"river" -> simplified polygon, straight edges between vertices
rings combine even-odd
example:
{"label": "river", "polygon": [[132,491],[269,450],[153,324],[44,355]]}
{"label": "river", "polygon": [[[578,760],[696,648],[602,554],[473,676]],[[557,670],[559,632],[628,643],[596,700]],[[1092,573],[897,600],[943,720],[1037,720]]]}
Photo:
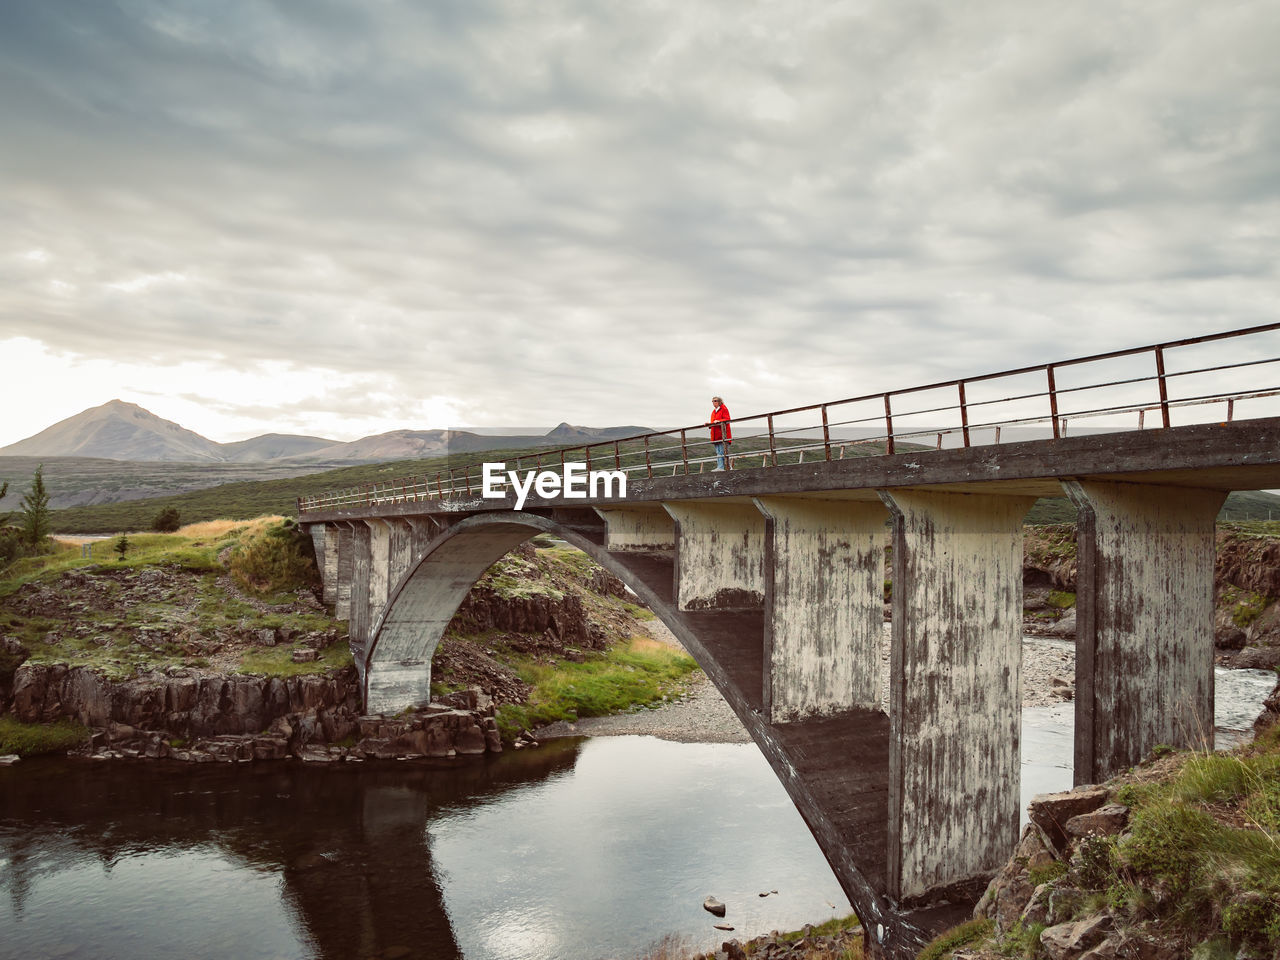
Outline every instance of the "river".
{"label": "river", "polygon": [[[638,957],[664,936],[707,950],[729,936],[746,937],[849,913],[849,905],[798,814],[753,744],[674,743],[643,735],[560,740],[486,761],[434,767],[408,763],[313,765],[291,762],[237,766],[46,759],[0,768],[0,958],[188,957],[221,960],[260,958],[428,958],[432,960],[579,960]],[[1070,703],[1024,711],[1023,795],[1065,788],[1071,781]],[[1219,734],[1247,729],[1276,678],[1263,671],[1218,671]],[[709,894],[728,904],[732,935],[717,931],[700,903]]]}

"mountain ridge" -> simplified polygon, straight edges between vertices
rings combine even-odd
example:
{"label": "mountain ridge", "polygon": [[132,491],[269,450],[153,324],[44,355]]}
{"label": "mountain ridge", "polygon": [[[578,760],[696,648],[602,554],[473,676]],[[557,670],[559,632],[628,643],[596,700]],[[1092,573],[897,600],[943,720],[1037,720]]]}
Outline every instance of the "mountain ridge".
{"label": "mountain ridge", "polygon": [[115,399],[60,421],[25,439],[0,448],[0,457],[64,457],[97,458],[128,462],[213,463],[373,463],[522,446],[555,446],[611,440],[650,431],[642,427],[584,427],[563,423],[542,435],[489,435],[450,429],[396,430],[348,441],[293,434],[270,433],[240,441],[220,443],[160,417],[134,403]]}

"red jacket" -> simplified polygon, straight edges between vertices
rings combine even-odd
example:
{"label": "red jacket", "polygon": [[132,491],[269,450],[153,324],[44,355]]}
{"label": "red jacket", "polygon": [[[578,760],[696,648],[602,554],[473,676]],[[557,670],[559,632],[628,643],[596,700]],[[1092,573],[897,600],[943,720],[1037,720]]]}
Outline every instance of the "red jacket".
{"label": "red jacket", "polygon": [[710,437],[712,442],[724,441],[728,443],[732,441],[730,424],[726,422],[721,426],[719,421],[727,421],[731,419],[727,406],[722,403],[718,408],[714,408],[709,422],[710,428]]}

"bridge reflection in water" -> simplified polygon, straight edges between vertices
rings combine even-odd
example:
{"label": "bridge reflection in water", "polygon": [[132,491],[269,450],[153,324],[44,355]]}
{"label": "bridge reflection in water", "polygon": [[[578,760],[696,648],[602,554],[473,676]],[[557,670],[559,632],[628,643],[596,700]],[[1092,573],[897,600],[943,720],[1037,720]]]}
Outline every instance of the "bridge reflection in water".
{"label": "bridge reflection in water", "polygon": [[[572,767],[576,752],[567,744],[490,763],[445,767],[340,765],[316,769],[296,764],[211,765],[29,761],[0,771],[0,888],[16,921],[0,940],[28,956],[148,956],[238,956],[306,956],[334,960],[378,956],[407,944],[415,955],[441,960],[461,958],[431,859],[426,826],[435,810],[462,797],[476,803]],[[142,866],[123,891],[105,892],[101,883],[73,883],[68,899],[51,903],[42,890],[38,909],[66,914],[62,924],[34,917],[29,941],[21,926],[33,888],[58,883],[93,862],[105,872],[130,869],[135,860]],[[247,897],[238,892],[248,871],[262,871],[263,888]],[[171,857],[176,869],[197,873],[198,879],[176,878],[165,888],[165,864]],[[279,922],[280,899],[291,914],[287,927]],[[209,901],[199,900],[205,884]]]}

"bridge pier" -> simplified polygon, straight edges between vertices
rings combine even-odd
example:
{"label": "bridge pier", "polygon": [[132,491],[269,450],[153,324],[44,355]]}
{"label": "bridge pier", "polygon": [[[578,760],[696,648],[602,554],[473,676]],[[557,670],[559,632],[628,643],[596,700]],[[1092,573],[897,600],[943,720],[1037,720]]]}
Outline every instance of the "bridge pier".
{"label": "bridge pier", "polygon": [[1019,837],[1022,587],[1022,520],[1035,498],[896,489],[880,494],[893,513],[893,570],[887,883],[889,896],[907,902],[968,881],[985,879],[1003,863]]}
{"label": "bridge pier", "polygon": [[660,506],[651,504],[638,504],[604,508],[598,507],[594,510],[606,523],[605,549],[615,552],[642,552],[651,553],[672,551],[675,547],[675,526],[672,516]]}
{"label": "bridge pier", "polygon": [[358,522],[347,521],[335,523],[337,530],[336,569],[337,585],[334,597],[335,611],[334,615],[336,619],[349,621],[351,614],[351,600],[354,551],[354,527],[362,525]]}
{"label": "bridge pier", "polygon": [[1078,556],[1075,783],[1097,783],[1143,760],[1159,743],[1185,747],[1212,746],[1214,726],[1213,625],[1213,579],[1215,556],[1215,520],[1226,495],[1222,491],[1119,482],[1063,481],[1078,510]]}
{"label": "bridge pier", "polygon": [[880,501],[831,500],[772,496],[754,499],[765,520],[764,709],[771,722],[780,723],[839,713],[855,708],[879,709],[880,646],[883,627],[884,528],[887,512]]}
{"label": "bridge pier", "polygon": [[764,518],[751,502],[682,502],[662,504],[674,521],[676,556],[674,575],[674,594],[679,611],[762,609],[764,602],[765,579],[764,570]]}
{"label": "bridge pier", "polygon": [[[371,628],[371,597],[376,589],[373,579],[374,572],[373,553],[373,525],[385,529],[379,521],[358,521],[352,524],[352,563],[353,583],[350,592],[348,626],[348,638],[356,662],[362,662],[366,650]],[[385,581],[385,571],[382,578]]]}

